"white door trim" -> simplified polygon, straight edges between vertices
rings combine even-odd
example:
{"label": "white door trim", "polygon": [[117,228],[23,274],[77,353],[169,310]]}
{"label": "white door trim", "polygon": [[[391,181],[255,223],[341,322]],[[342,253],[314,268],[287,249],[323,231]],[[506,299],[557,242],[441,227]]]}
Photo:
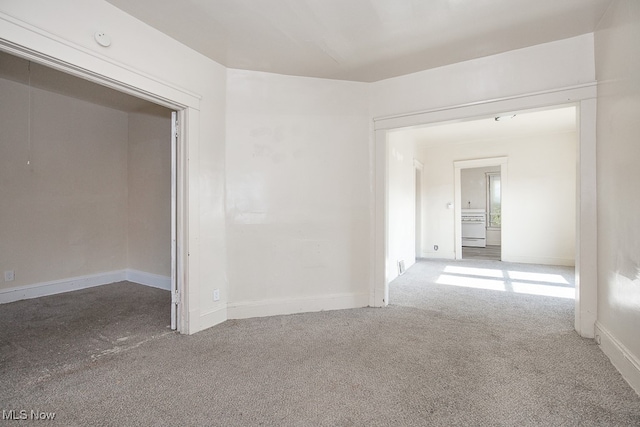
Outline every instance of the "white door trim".
{"label": "white door trim", "polygon": [[171,256],[171,283],[170,290],[172,295],[171,300],[171,329],[176,331],[179,327],[179,318],[178,314],[180,303],[180,287],[178,286],[177,273],[177,152],[178,146],[177,142],[179,134],[178,130],[179,128],[178,113],[172,110],[171,115],[171,175],[171,196],[170,200],[171,220],[171,240],[170,244]]}
{"label": "white door trim", "polygon": [[388,225],[387,220],[388,199],[387,176],[387,135],[390,130],[413,126],[484,117],[532,109],[577,105],[579,135],[576,224],[576,296],[575,329],[581,336],[593,338],[597,309],[597,240],[596,181],[595,177],[596,163],[596,109],[597,83],[588,84],[471,103],[399,115],[375,118],[373,143],[374,217],[371,234],[374,240],[371,262],[373,266],[370,297],[370,305],[379,307],[388,305],[389,285],[386,274],[386,267],[388,255],[387,242]]}
{"label": "white door trim", "polygon": [[57,36],[4,13],[0,11],[0,45],[0,49],[18,56],[64,72],[164,106],[171,109],[183,109],[187,107],[199,109],[201,97],[200,95],[163,80],[109,57]]}
{"label": "white door trim", "polygon": [[423,227],[422,216],[422,196],[424,164],[416,159],[414,159],[415,188],[415,231],[414,235],[415,259],[422,258],[422,239],[421,239]]}

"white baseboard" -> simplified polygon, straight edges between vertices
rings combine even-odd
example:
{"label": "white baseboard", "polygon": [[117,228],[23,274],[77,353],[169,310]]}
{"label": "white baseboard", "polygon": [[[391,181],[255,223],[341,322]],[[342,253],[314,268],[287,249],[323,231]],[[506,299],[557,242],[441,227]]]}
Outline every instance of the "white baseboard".
{"label": "white baseboard", "polygon": [[198,311],[189,313],[188,331],[185,332],[190,335],[217,325],[226,321],[227,319],[227,309],[226,304],[221,304],[220,306],[208,311]]}
{"label": "white baseboard", "polygon": [[26,299],[36,298],[51,295],[83,289],[126,280],[125,270],[113,271],[64,279],[39,283],[6,289],[0,289],[0,304]]}
{"label": "white baseboard", "polygon": [[455,258],[455,253],[453,252],[444,252],[428,251],[426,252],[421,252],[420,254],[420,258],[431,259],[447,259],[454,260]]}
{"label": "white baseboard", "polygon": [[638,395],[640,395],[640,360],[634,355],[623,345],[605,328],[598,322],[596,322],[595,329],[596,341],[599,345],[601,349],[609,358],[614,366],[621,374],[624,379],[628,382]]}
{"label": "white baseboard", "polygon": [[13,302],[25,299],[29,299],[58,294],[103,285],[122,281],[126,280],[144,285],[167,290],[171,288],[171,282],[170,277],[163,276],[131,269],[125,269],[63,279],[4,289],[0,289],[0,304]]}
{"label": "white baseboard", "polygon": [[154,274],[141,271],[133,269],[125,269],[125,280],[148,286],[166,290],[171,290],[171,277]]}
{"label": "white baseboard", "polygon": [[276,299],[257,301],[248,301],[229,303],[227,313],[229,319],[236,319],[300,313],[366,307],[369,303],[369,293],[358,294],[354,293],[336,294],[320,296],[288,299]]}
{"label": "white baseboard", "polygon": [[559,266],[568,266],[572,267],[575,266],[575,259],[545,257],[514,256],[511,256],[502,252],[502,261],[508,262],[530,264],[550,265]]}

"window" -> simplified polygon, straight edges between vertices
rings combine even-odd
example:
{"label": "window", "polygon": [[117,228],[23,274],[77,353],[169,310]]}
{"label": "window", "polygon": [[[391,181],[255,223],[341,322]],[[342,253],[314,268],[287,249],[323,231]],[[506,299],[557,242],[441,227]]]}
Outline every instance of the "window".
{"label": "window", "polygon": [[487,182],[487,209],[488,213],[487,224],[488,228],[501,228],[501,187],[500,172],[486,172]]}

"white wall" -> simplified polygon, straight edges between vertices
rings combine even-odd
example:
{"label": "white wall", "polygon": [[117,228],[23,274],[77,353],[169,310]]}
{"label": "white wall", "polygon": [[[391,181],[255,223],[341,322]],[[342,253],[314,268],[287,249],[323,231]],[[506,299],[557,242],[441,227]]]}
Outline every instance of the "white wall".
{"label": "white wall", "polygon": [[[0,281],[0,289],[15,289],[65,280],[73,290],[75,278],[120,272],[127,268],[168,278],[170,274],[170,111],[160,107],[152,107],[149,113],[127,113],[45,90],[0,78],[0,93],[4,101],[0,109],[0,121],[4,136],[0,140],[2,158],[0,195],[11,202],[0,206],[2,239],[0,246],[0,271],[15,270],[15,281]],[[26,76],[28,65],[24,61],[24,69],[22,74]],[[45,288],[32,294],[48,293]],[[31,91],[31,110],[28,100]]]}
{"label": "white wall", "polygon": [[[0,236],[0,271],[15,270],[15,280],[8,282],[0,281],[0,290],[127,268],[127,131],[128,118],[126,113],[35,88],[31,88],[31,114],[29,107],[29,86],[0,78],[0,126],[2,133],[0,140],[0,183]],[[29,141],[29,122],[31,128]]]}
{"label": "white wall", "polygon": [[[423,254],[427,257],[455,258],[454,211],[446,206],[449,202],[458,203],[454,199],[454,161],[508,156],[508,187],[503,188],[502,199],[502,259],[506,261],[558,265],[573,265],[575,253],[576,148],[577,132],[519,137],[492,141],[461,143],[433,146],[425,146],[417,141],[417,158],[424,164],[423,193],[424,230],[423,235]],[[437,253],[432,250],[434,245],[440,246]]]}
{"label": "white wall", "polygon": [[165,109],[164,114],[130,113],[128,119],[128,132],[127,193],[128,197],[127,216],[128,220],[127,237],[127,268],[166,277],[171,277],[171,113]]}
{"label": "white wall", "polygon": [[601,340],[603,348],[639,394],[640,390],[640,223],[638,219],[640,208],[637,186],[640,181],[640,145],[638,141],[640,129],[640,52],[637,47],[640,36],[640,3],[634,0],[616,0],[601,22],[595,36],[597,77],[599,82],[597,124],[598,254],[598,320],[596,333]]}
{"label": "white wall", "polygon": [[227,110],[227,216],[229,296],[229,317],[242,317],[367,305],[370,282],[370,237],[369,132],[366,84],[350,82],[295,77],[229,69],[228,73]]}
{"label": "white wall", "polygon": [[[188,202],[187,221],[188,240],[185,278],[189,292],[186,332],[194,332],[226,320],[225,301],[213,302],[213,289],[220,289],[223,299],[227,296],[224,201],[225,75],[225,68],[101,0],[61,0],[54,2],[46,0],[5,0],[0,5],[0,38],[135,88],[163,99],[175,100],[188,106],[189,116],[186,126],[187,140],[186,152],[190,159],[185,188]],[[101,30],[110,36],[113,44],[105,49],[95,42],[92,34]]]}
{"label": "white wall", "polygon": [[415,143],[413,139],[407,136],[406,132],[391,132],[388,136],[388,153],[387,157],[388,163],[388,235],[387,246],[389,263],[387,267],[388,275],[388,280],[392,280],[399,275],[398,262],[403,260],[407,269],[415,263],[416,253],[416,178],[414,161],[415,157]]}
{"label": "white wall", "polygon": [[593,43],[593,34],[587,34],[573,38],[539,45],[441,67],[377,82],[371,85],[372,95],[371,112],[373,117],[383,117],[429,110],[442,107],[462,105],[467,103],[499,99],[505,97],[555,89],[593,82],[595,78]]}

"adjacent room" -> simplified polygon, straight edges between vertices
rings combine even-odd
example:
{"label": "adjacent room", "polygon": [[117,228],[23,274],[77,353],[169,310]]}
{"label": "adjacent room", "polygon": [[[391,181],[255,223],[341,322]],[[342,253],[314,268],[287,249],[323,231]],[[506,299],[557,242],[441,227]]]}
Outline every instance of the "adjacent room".
{"label": "adjacent room", "polygon": [[[17,311],[14,319],[17,332],[23,330],[30,320],[46,328],[80,322],[85,328],[74,332],[80,334],[88,331],[107,340],[109,325],[132,317],[140,320],[131,330],[131,337],[137,336],[136,327],[142,326],[145,333],[149,332],[148,320],[161,333],[170,322],[171,239],[171,111],[167,109],[9,54],[0,52],[0,92],[2,99],[1,179],[0,196],[7,202],[0,205],[2,242],[0,253],[4,267],[4,280],[0,285],[0,304],[70,291],[77,292],[59,295],[54,309],[46,304],[33,312]],[[112,283],[106,287],[84,289]]]}
{"label": "adjacent room", "polygon": [[[575,105],[535,111],[522,111],[502,119],[498,116],[467,121],[396,130],[389,133],[389,258],[408,269],[418,258],[461,259],[494,259],[532,264],[575,266],[576,212],[576,160],[578,141]],[[495,164],[491,166],[473,167],[455,166],[463,162]],[[414,177],[417,171],[422,181],[415,184]],[[498,201],[488,190],[498,190]],[[422,216],[414,218],[418,210]],[[423,248],[416,254],[415,247]],[[415,197],[417,187],[421,192]]]}

